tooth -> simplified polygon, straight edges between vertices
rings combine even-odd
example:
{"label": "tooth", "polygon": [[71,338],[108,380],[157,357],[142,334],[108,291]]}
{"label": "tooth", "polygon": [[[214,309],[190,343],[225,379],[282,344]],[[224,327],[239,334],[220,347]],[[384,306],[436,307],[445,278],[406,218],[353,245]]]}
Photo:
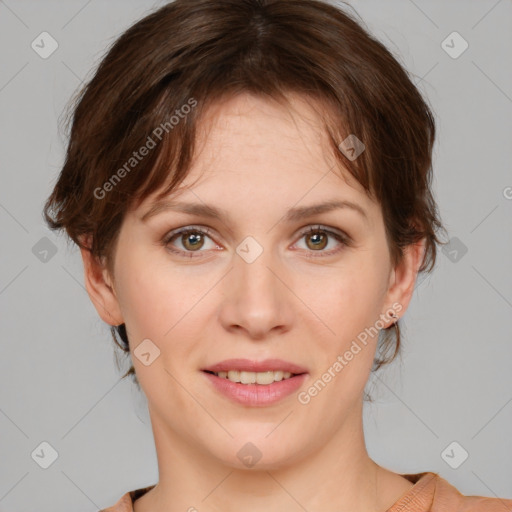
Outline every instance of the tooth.
{"label": "tooth", "polygon": [[240,372],[235,370],[230,370],[232,371],[228,371],[228,378],[233,381],[238,382],[240,382]]}
{"label": "tooth", "polygon": [[274,380],[274,373],[273,371],[270,371],[266,372],[256,373],[256,383],[259,384],[270,384],[275,381]]}
{"label": "tooth", "polygon": [[233,382],[245,384],[252,384],[256,383],[262,385],[266,385],[290,378],[293,374],[289,372],[285,372],[280,370],[261,372],[240,371],[234,370],[228,371],[219,371],[214,374],[220,378],[228,379]]}
{"label": "tooth", "polygon": [[241,371],[240,374],[240,382],[244,384],[249,384],[256,383],[256,373],[254,372]]}
{"label": "tooth", "polygon": [[284,376],[284,372],[282,371],[275,371],[275,381],[279,381],[283,380]]}

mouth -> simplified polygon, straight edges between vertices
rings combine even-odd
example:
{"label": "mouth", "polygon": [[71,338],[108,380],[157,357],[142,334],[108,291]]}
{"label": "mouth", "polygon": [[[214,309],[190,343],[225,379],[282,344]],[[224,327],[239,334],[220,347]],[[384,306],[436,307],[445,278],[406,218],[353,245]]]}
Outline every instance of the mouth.
{"label": "mouth", "polygon": [[205,377],[209,386],[219,395],[238,405],[249,407],[267,407],[277,403],[297,392],[307,379],[308,372],[300,373],[285,372],[281,370],[261,372],[240,371],[234,370],[223,371],[204,370],[200,371]]}
{"label": "mouth", "polygon": [[307,372],[306,368],[294,363],[282,359],[274,358],[260,361],[242,358],[232,358],[217,363],[201,369],[218,375],[225,372],[231,376],[236,375],[232,372],[238,372],[243,374],[262,373],[268,374],[269,371],[277,374],[279,378],[289,373],[293,375],[299,375]]}

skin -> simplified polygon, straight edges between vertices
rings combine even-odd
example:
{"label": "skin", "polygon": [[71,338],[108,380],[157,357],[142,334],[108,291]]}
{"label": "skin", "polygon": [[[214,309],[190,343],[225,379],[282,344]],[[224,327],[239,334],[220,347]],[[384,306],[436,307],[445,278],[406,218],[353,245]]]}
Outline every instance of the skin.
{"label": "skin", "polygon": [[[132,358],[140,385],[147,397],[158,459],[159,485],[135,502],[134,512],[191,510],[208,511],[304,511],[339,510],[383,512],[414,485],[398,474],[376,464],[366,452],[362,419],[363,393],[375,354],[376,336],[306,405],[299,403],[296,392],[270,407],[250,407],[234,403],[213,388],[200,369],[233,356],[252,359],[281,358],[304,366],[309,374],[299,392],[308,389],[347,350],[360,332],[371,326],[397,302],[402,317],[411,299],[424,244],[409,245],[402,264],[392,268],[381,209],[333,158],[313,102],[292,95],[294,110],[245,94],[216,105],[198,135],[198,151],[187,179],[173,197],[188,202],[212,204],[229,212],[225,222],[168,210],[144,222],[139,218],[151,207],[152,197],[125,216],[116,246],[113,275],[82,249],[87,290],[101,318],[112,326],[125,322],[130,335]],[[368,221],[348,207],[289,224],[281,219],[290,208],[318,203],[333,198],[353,201],[366,209]],[[180,234],[168,245],[194,256],[172,254],[161,241],[172,230],[187,226],[212,228],[200,243]],[[312,235],[301,235],[303,228],[319,225],[348,234],[352,242],[345,246],[331,236],[315,246]],[[253,263],[248,263],[235,252],[238,245],[250,234],[264,250]],[[160,355],[147,367],[132,353],[141,341],[148,338],[160,349]],[[236,454],[249,441],[263,454],[255,466],[247,468]],[[383,327],[393,324],[388,315]]]}

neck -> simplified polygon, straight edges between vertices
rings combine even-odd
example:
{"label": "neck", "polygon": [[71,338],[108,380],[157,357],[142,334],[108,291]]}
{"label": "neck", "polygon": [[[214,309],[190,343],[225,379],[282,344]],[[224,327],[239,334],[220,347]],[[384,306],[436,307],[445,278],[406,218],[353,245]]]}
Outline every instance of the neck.
{"label": "neck", "polygon": [[152,423],[159,464],[159,484],[135,502],[133,512],[191,511],[215,511],[232,512],[249,508],[253,511],[275,512],[285,510],[292,512],[300,512],[318,510],[335,510],[357,512],[384,512],[410,485],[404,479],[378,466],[368,455],[365,445],[362,424],[362,402],[327,442],[323,439],[312,439],[311,445],[299,455],[295,454],[292,462],[283,461],[262,467],[257,464],[250,468],[238,468],[207,455],[198,448],[198,444],[168,429],[152,414]]}

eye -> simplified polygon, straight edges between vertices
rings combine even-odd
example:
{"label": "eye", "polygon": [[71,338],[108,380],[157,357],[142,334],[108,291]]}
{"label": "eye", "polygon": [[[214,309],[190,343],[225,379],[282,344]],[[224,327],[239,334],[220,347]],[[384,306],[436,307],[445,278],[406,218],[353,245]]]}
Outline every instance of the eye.
{"label": "eye", "polygon": [[[306,238],[306,251],[312,253],[316,252],[321,254],[307,254],[308,257],[328,256],[339,252],[346,246],[350,245],[351,239],[345,233],[331,230],[320,225],[316,225],[302,231],[300,235],[300,239]],[[164,238],[163,243],[168,250],[176,254],[182,255],[186,255],[191,258],[196,257],[193,253],[200,252],[202,248],[209,249],[205,244],[205,238],[212,240],[209,234],[211,232],[209,228],[205,228],[192,226],[187,226],[171,232]],[[336,248],[325,251],[325,247],[329,244],[329,238],[336,240],[341,247]],[[183,248],[178,248],[173,244],[179,242]],[[214,242],[210,248],[220,248]]]}
{"label": "eye", "polygon": [[[319,226],[312,226],[301,233],[300,237],[306,239],[306,250],[310,250],[311,253],[318,252],[321,254],[309,254],[306,256],[310,257],[327,256],[335,254],[342,250],[343,247],[350,245],[350,238],[341,232],[333,231],[322,226],[318,225]],[[323,250],[329,244],[329,238],[334,238],[342,247],[340,248],[336,248],[325,251]]]}
{"label": "eye", "polygon": [[[194,257],[193,252],[202,252],[199,250],[205,246],[205,238],[211,238],[207,235],[211,232],[209,228],[201,228],[192,226],[188,226],[183,228],[173,231],[167,235],[163,241],[164,245],[172,252],[182,255],[188,253],[189,257]],[[175,239],[181,244],[184,249],[177,249],[170,245]]]}

